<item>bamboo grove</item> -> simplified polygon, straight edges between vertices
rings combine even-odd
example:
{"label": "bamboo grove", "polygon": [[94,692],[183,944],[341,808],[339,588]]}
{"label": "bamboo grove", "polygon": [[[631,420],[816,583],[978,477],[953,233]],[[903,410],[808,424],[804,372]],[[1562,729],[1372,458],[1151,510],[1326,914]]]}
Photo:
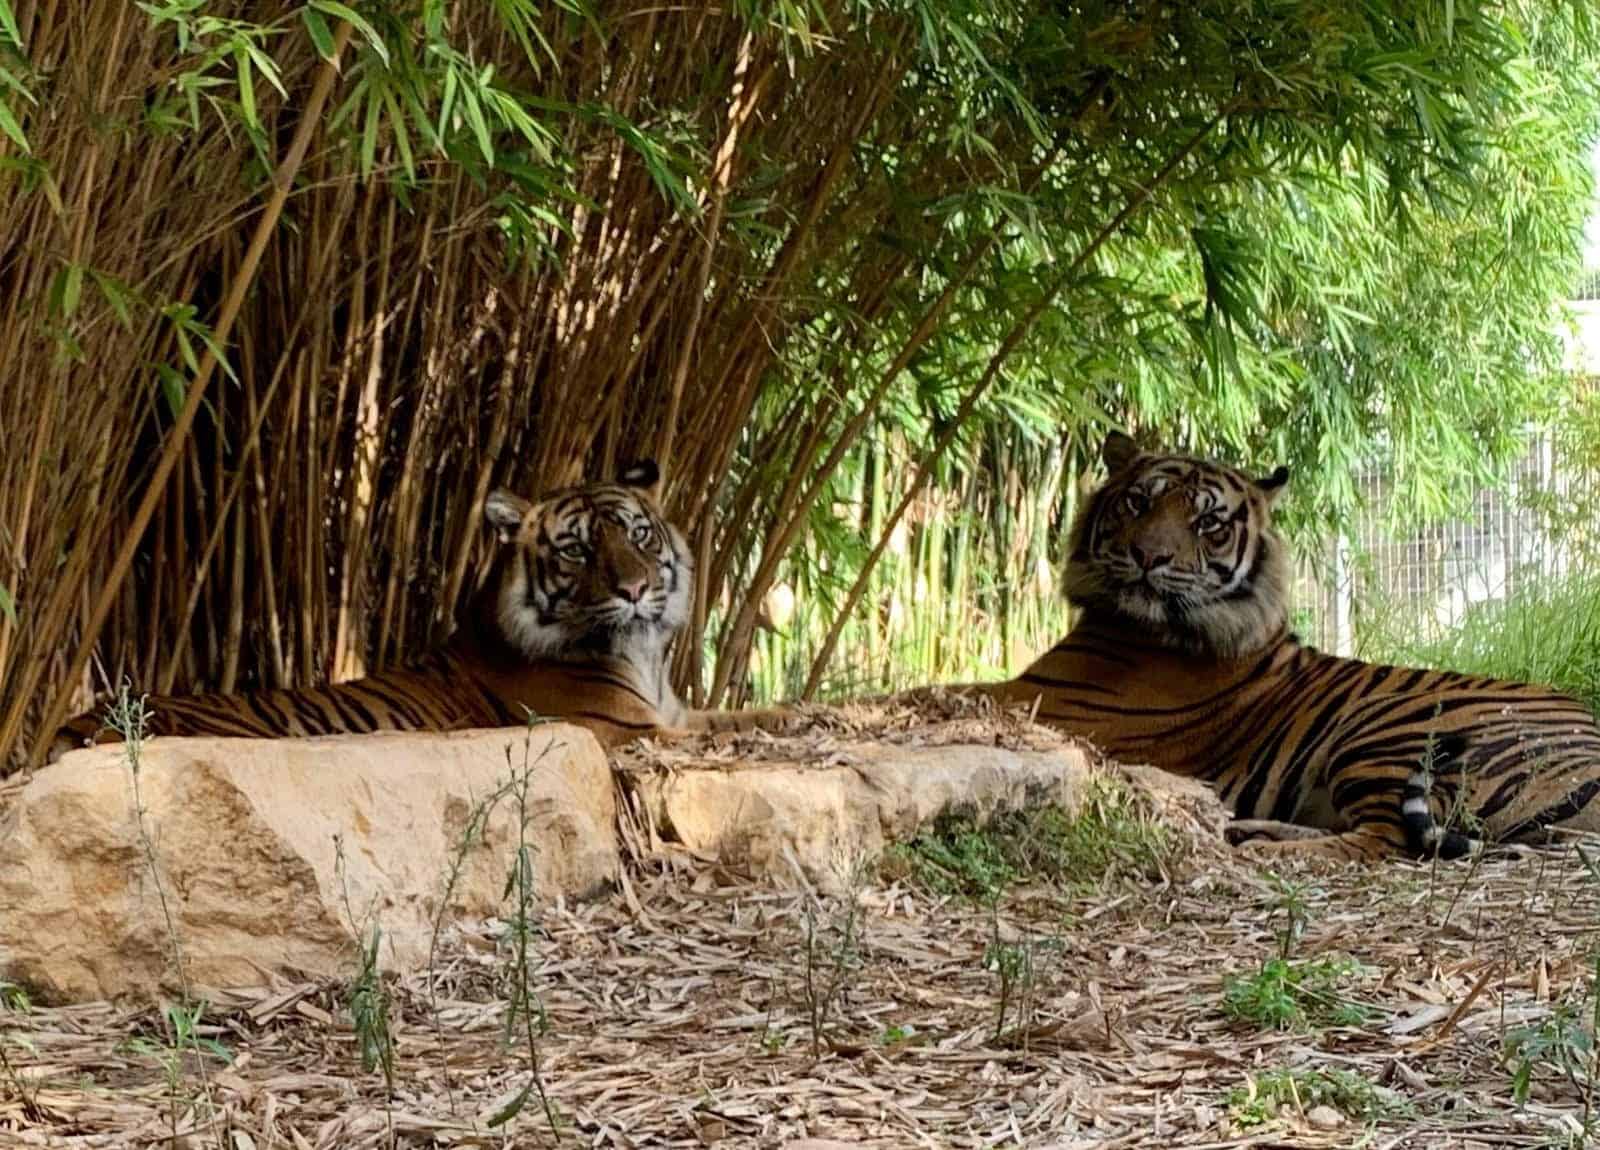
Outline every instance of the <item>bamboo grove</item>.
{"label": "bamboo grove", "polygon": [[1461,476],[1491,473],[1541,394],[1554,350],[1553,309],[1574,277],[1595,116],[1595,38],[1584,7],[1439,3],[732,0],[731,4],[401,0],[248,4],[191,0],[0,0],[0,763],[23,764],[52,720],[124,677],[143,690],[234,689],[344,678],[417,652],[440,636],[482,569],[488,542],[477,512],[492,485],[533,493],[652,454],[668,476],[668,505],[700,556],[694,634],[678,653],[680,679],[710,705],[941,675],[963,662],[1019,659],[1062,618],[1049,578],[1097,436],[1116,422],[1244,460],[1295,464],[1308,522],[1348,505],[1339,477],[1380,439],[1398,452],[1420,504],[1443,503]]}

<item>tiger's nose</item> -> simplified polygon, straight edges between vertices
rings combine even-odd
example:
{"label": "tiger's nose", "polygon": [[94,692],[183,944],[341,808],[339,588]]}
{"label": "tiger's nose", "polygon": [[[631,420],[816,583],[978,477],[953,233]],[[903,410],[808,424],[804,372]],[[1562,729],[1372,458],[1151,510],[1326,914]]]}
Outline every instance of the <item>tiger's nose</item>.
{"label": "tiger's nose", "polygon": [[636,603],[643,599],[646,592],[648,583],[647,577],[641,576],[634,579],[619,581],[616,586],[619,596],[632,603]]}
{"label": "tiger's nose", "polygon": [[1148,572],[1169,563],[1173,557],[1169,554],[1152,554],[1136,544],[1129,544],[1129,550],[1130,556],[1138,567],[1143,571]]}

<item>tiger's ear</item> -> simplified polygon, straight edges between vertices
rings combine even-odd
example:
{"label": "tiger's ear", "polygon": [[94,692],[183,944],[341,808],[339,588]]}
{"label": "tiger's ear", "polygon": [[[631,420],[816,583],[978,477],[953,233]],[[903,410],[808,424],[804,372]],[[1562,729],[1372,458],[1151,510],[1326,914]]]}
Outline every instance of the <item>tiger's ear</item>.
{"label": "tiger's ear", "polygon": [[1108,433],[1102,449],[1102,457],[1110,474],[1115,474],[1126,468],[1143,452],[1132,438],[1121,432],[1113,430]]}
{"label": "tiger's ear", "polygon": [[660,481],[659,467],[653,459],[646,458],[639,460],[624,468],[618,476],[618,483],[623,486],[648,490],[656,489]]}
{"label": "tiger's ear", "polygon": [[515,537],[532,505],[529,501],[504,489],[497,489],[487,496],[483,510],[485,520],[495,531],[500,543],[506,543]]}
{"label": "tiger's ear", "polygon": [[1273,505],[1287,483],[1290,475],[1289,469],[1285,466],[1280,465],[1267,476],[1255,480],[1255,485],[1265,496],[1269,506]]}

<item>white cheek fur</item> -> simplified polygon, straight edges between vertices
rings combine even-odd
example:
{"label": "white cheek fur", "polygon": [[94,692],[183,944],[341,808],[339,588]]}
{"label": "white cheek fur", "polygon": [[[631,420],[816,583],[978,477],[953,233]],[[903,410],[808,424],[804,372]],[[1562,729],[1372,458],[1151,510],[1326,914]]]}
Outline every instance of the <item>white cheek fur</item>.
{"label": "white cheek fur", "polygon": [[[561,656],[583,641],[592,627],[612,619],[613,612],[603,611],[554,622],[541,621],[541,612],[529,604],[526,569],[524,563],[510,563],[495,606],[496,620],[506,641],[530,659]],[[673,554],[671,562],[660,564],[661,588],[649,597],[652,604],[660,603],[660,612],[655,619],[643,619],[619,632],[622,648],[614,654],[655,660],[690,617],[693,589],[693,567],[683,535],[668,524],[668,542]]]}

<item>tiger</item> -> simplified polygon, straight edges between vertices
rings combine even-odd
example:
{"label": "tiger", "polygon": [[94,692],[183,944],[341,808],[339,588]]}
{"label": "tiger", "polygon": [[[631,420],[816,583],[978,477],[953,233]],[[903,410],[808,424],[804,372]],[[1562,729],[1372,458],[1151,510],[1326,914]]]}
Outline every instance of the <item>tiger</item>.
{"label": "tiger", "polygon": [[1460,858],[1490,843],[1547,839],[1560,831],[1600,831],[1600,729],[1593,714],[1575,699],[1551,688],[1455,672],[1383,665],[1325,654],[1306,644],[1288,628],[1289,553],[1273,526],[1272,509],[1289,481],[1287,467],[1258,478],[1212,460],[1143,451],[1127,436],[1113,431],[1102,445],[1107,478],[1087,499],[1071,530],[1063,589],[1077,617],[1067,636],[1015,678],[984,690],[1004,702],[1033,705],[1038,720],[1092,743],[1114,759],[1153,765],[1208,782],[1235,817],[1228,838],[1255,853],[1359,862],[1406,856]]}
{"label": "tiger", "polygon": [[[385,731],[438,731],[523,725],[533,717],[560,719],[588,728],[607,749],[648,734],[750,728],[750,714],[689,711],[669,682],[668,649],[689,619],[695,573],[691,552],[680,529],[665,519],[658,502],[659,468],[647,458],[622,469],[615,481],[566,488],[532,501],[500,488],[489,493],[482,507],[483,520],[494,531],[496,547],[489,572],[445,644],[409,663],[342,683],[312,688],[264,690],[250,693],[149,697],[145,732],[150,735],[276,738]],[[123,738],[92,711],[68,721],[56,734],[47,756],[52,761],[71,748]]]}

